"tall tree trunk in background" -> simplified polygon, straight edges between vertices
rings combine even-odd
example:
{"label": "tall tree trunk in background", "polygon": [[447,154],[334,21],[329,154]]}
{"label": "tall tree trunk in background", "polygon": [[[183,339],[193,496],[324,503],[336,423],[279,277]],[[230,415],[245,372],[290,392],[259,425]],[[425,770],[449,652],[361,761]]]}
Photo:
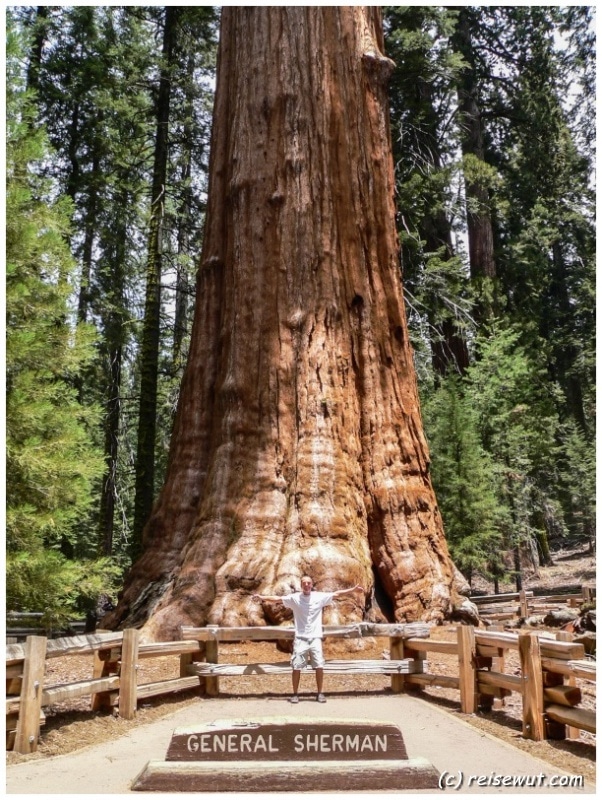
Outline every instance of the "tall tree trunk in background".
{"label": "tall tree trunk in background", "polygon": [[[462,134],[462,151],[464,156],[473,156],[480,161],[485,162],[485,150],[476,85],[478,71],[476,71],[471,32],[472,9],[462,9],[459,15],[457,28],[452,38],[452,42],[457,52],[465,59],[467,66],[462,72],[458,87],[458,105]],[[496,266],[494,252],[494,237],[490,210],[491,204],[488,188],[480,181],[466,178],[465,183],[469,255],[472,281],[482,284],[484,280],[494,280],[496,276]],[[477,316],[484,318],[491,316],[492,311],[491,302],[486,292],[476,310]]]}
{"label": "tall tree trunk in background", "polygon": [[[109,265],[100,277],[103,283],[102,293],[106,303],[103,319],[104,336],[102,352],[105,362],[106,384],[104,426],[104,442],[105,472],[103,478],[99,516],[99,529],[102,555],[113,555],[113,546],[115,523],[115,503],[117,495],[117,479],[121,409],[121,394],[123,353],[125,341],[126,304],[125,297],[127,238],[127,209],[133,200],[127,189],[123,188],[116,197],[114,217],[117,226],[111,244],[105,248],[109,255]],[[120,176],[120,181],[125,181],[125,176]]]}
{"label": "tall tree trunk in background", "polygon": [[[441,297],[433,293],[432,304],[428,311],[429,321],[433,332],[431,338],[432,362],[435,378],[451,373],[465,374],[470,363],[467,342],[458,325],[454,324],[454,320],[448,315],[441,319],[441,311],[437,308],[443,302]],[[450,223],[444,211],[440,211],[426,215],[421,226],[421,233],[424,237],[426,252],[441,252],[441,260],[446,261],[454,257]],[[440,168],[440,164],[436,164],[436,168]],[[440,314],[435,313],[436,308]]]}
{"label": "tall tree trunk in background", "polygon": [[142,532],[151,512],[154,496],[154,477],[160,325],[162,258],[162,227],[166,199],[165,192],[168,151],[168,134],[171,92],[170,68],[176,37],[177,20],[182,8],[168,6],[165,10],[165,22],[162,53],[163,63],[161,71],[157,104],[157,120],[151,201],[151,212],[147,264],[145,306],[140,361],[141,374],[136,469],[134,514],[131,551],[134,558],[140,553],[142,545]]}
{"label": "tall tree trunk in background", "polygon": [[[465,373],[469,365],[469,356],[467,343],[459,327],[448,314],[442,316],[440,308],[444,298],[434,295],[428,309],[429,323],[433,330],[431,345],[433,368],[436,376],[444,376],[450,372]],[[433,91],[430,82],[426,80],[418,80],[416,90],[420,95],[420,106],[423,112],[421,123],[424,150],[423,154],[428,160],[436,172],[441,171],[443,161],[440,150],[439,138],[437,134],[438,121],[433,102]],[[439,209],[434,209],[425,215],[420,231],[425,243],[425,252],[430,253],[440,253],[441,261],[448,261],[455,256],[452,238],[452,229],[450,221],[441,203]]]}
{"label": "tall tree trunk in background", "polygon": [[95,150],[92,159],[91,177],[86,205],[86,214],[83,222],[84,234],[82,249],[80,283],[78,299],[78,322],[87,322],[88,314],[91,298],[91,282],[93,262],[94,243],[97,231],[97,221],[96,217],[99,205],[99,180],[97,176],[101,175],[100,158],[97,150]]}
{"label": "tall tree trunk in background", "polygon": [[174,372],[182,367],[184,358],[183,352],[184,340],[188,330],[188,315],[190,287],[189,274],[189,258],[191,254],[190,238],[190,229],[193,216],[192,161],[194,137],[192,123],[194,110],[193,105],[192,88],[194,77],[194,58],[189,54],[187,62],[186,107],[185,121],[183,126],[182,159],[180,179],[183,187],[178,211],[177,240],[177,251],[178,255],[177,266],[174,322],[173,355]]}
{"label": "tall tree trunk in background", "polygon": [[520,548],[517,544],[513,549],[513,556],[515,576],[515,587],[517,592],[522,591],[523,586],[522,581],[522,571],[520,553]]}
{"label": "tall tree trunk in background", "polygon": [[[554,357],[550,359],[549,371],[553,380],[563,387],[568,409],[585,435],[590,434],[592,421],[587,421],[583,391],[580,379],[582,372],[574,367],[579,361],[580,353],[575,338],[563,339],[561,345],[556,344],[553,349]],[[568,269],[564,259],[562,242],[558,240],[552,244],[552,253],[551,272],[548,292],[550,296],[550,304],[555,310],[555,319],[543,318],[540,327],[543,336],[549,341],[555,342],[552,327],[568,327],[571,316],[574,312],[571,306],[571,297],[567,282]]]}
{"label": "tall tree trunk in background", "polygon": [[[181,389],[165,484],[145,530],[143,554],[131,571],[116,611],[102,622],[110,627],[143,624],[147,639],[174,638],[181,624],[263,624],[265,611],[250,598],[253,592],[281,594],[297,586],[306,572],[322,590],[358,584],[385,596],[396,620],[439,620],[452,609],[455,577],[429,475],[429,456],[423,432],[402,296],[393,196],[393,171],[385,86],[392,63],[382,55],[381,11],[376,7],[223,7],[211,157],[208,213],[189,358]],[[330,622],[363,619],[371,599],[355,596],[329,610]],[[271,623],[282,618],[265,609]]]}
{"label": "tall tree trunk in background", "polygon": [[39,74],[44,46],[47,36],[47,31],[49,16],[49,8],[46,6],[37,6],[30,23],[32,30],[31,46],[28,55],[28,61],[26,83],[27,90],[37,91],[39,87]]}

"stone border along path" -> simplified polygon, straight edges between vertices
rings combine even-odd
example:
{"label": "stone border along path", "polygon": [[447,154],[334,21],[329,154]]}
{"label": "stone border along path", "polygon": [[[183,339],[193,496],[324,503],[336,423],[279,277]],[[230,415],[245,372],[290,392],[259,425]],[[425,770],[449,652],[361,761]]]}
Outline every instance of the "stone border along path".
{"label": "stone border along path", "polygon": [[[455,715],[407,695],[362,698],[327,696],[328,703],[317,705],[314,694],[301,695],[299,705],[291,706],[285,697],[202,699],[160,720],[135,728],[111,742],[90,746],[80,751],[61,756],[6,766],[6,790],[8,794],[108,794],[144,796],[144,792],[132,792],[131,785],[150,760],[164,760],[174,729],[225,719],[252,721],[267,717],[297,717],[305,723],[313,718],[356,719],[368,718],[398,724],[401,729],[409,758],[426,758],[449,783],[449,789],[433,793],[429,790],[389,791],[396,794],[423,794],[439,797],[446,793],[499,794],[509,797],[527,794],[595,794],[595,786],[590,783],[581,788],[568,787],[569,776],[558,772],[556,768],[473,727]],[[504,778],[530,779],[536,785],[532,788],[502,787],[494,783]],[[456,790],[452,785],[462,775],[463,786]],[[553,787],[547,784],[553,778],[564,785]],[[200,797],[224,797],[210,791]],[[477,776],[491,785],[476,785]],[[292,787],[284,796],[294,795],[296,790]],[[389,793],[380,789],[376,794]]]}

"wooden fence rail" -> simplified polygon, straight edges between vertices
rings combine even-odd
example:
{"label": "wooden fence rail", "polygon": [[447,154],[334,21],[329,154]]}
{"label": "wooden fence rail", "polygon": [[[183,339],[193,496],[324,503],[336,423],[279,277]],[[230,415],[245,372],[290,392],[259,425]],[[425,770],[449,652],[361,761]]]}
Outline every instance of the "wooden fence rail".
{"label": "wooden fence rail", "polygon": [[[465,713],[474,713],[478,707],[490,709],[495,699],[502,699],[512,692],[520,693],[523,703],[523,735],[528,739],[563,738],[567,735],[577,739],[578,729],[596,733],[596,712],[579,706],[582,691],[574,685],[577,678],[596,683],[596,662],[585,659],[584,645],[570,641],[557,640],[536,632],[515,633],[483,631],[467,626],[457,628],[457,642],[435,642],[409,639],[404,642],[406,654],[425,658],[429,651],[458,655],[459,677],[452,679],[446,675],[409,675],[404,678],[405,683],[415,687],[436,686],[460,689],[460,709]],[[520,676],[503,672],[505,655],[508,650],[518,651],[520,661]]]}
{"label": "wooden fence rail", "polygon": [[597,594],[594,587],[583,587],[581,592],[544,595],[537,595],[531,590],[523,590],[519,592],[488,595],[473,596],[469,599],[477,606],[480,616],[484,619],[509,619],[515,617],[527,617],[558,609],[560,605],[565,605],[575,608],[593,600]]}
{"label": "wooden fence rail", "polygon": [[[91,696],[92,708],[111,710],[117,705],[120,716],[128,719],[134,717],[140,699],[196,687],[213,696],[219,694],[219,681],[222,676],[283,674],[290,671],[289,663],[259,664],[219,664],[219,643],[288,639],[293,637],[292,627],[221,628],[210,626],[203,628],[182,628],[182,641],[141,644],[138,631],[130,628],[122,633],[91,634],[56,640],[31,635],[24,644],[9,645],[6,652],[7,712],[7,748],[26,753],[35,752],[44,718],[43,706],[78,697]],[[550,634],[497,632],[458,625],[455,642],[431,640],[428,625],[376,625],[360,623],[346,626],[325,626],[325,636],[338,638],[383,637],[389,638],[390,659],[328,661],[324,670],[331,673],[388,675],[393,693],[439,686],[459,690],[461,712],[472,714],[515,691],[523,697],[523,736],[536,740],[578,735],[579,729],[596,733],[595,712],[579,706],[582,698],[576,679],[596,682],[595,662],[586,660],[582,644],[550,638]],[[44,685],[45,661],[56,657],[89,654],[93,660],[91,679],[62,685]],[[138,669],[141,659],[176,655],[180,662],[180,677],[154,683],[138,684]],[[428,672],[427,654],[436,653],[457,657],[457,675],[439,675]],[[520,661],[520,675],[504,673],[506,652],[517,651]]]}
{"label": "wooden fence rail", "polygon": [[27,637],[32,635],[47,636],[57,636],[63,634],[67,630],[71,636],[84,633],[86,628],[86,623],[85,619],[71,620],[62,624],[42,624],[43,612],[18,612],[6,611],[6,644],[24,642]]}
{"label": "wooden fence rail", "polygon": [[[403,656],[403,639],[413,636],[429,636],[429,626],[423,623],[401,624],[376,624],[363,622],[344,626],[324,625],[324,635],[331,638],[345,638],[388,637],[391,659],[375,661],[355,660],[353,668],[348,661],[328,661],[323,669],[327,673],[348,674],[352,672],[364,674],[376,674],[391,675],[391,686],[393,691],[399,691],[401,673],[421,673],[425,666],[421,660]],[[216,626],[198,628],[182,626],[182,637],[205,643],[205,664],[189,664],[187,672],[205,677],[205,690],[209,696],[219,695],[219,676],[241,675],[240,666],[219,664],[219,642],[293,640],[295,630],[291,627],[260,626],[253,628],[223,628]],[[290,671],[290,664],[282,662],[274,664],[256,664],[246,665],[246,670],[242,674],[275,674]]]}

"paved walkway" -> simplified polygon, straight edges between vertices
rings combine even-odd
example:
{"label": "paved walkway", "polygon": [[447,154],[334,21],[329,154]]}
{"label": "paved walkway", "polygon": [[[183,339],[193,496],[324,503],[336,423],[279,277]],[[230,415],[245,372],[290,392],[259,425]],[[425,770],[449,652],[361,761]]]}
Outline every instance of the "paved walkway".
{"label": "paved walkway", "polygon": [[[7,794],[135,794],[131,790],[132,783],[149,761],[163,761],[174,729],[226,719],[258,721],[263,717],[294,716],[306,721],[312,717],[347,720],[378,720],[398,724],[401,728],[409,758],[426,758],[442,776],[442,791],[408,790],[408,794],[439,796],[445,793],[502,794],[509,797],[530,793],[545,794],[595,794],[595,787],[590,783],[578,789],[568,783],[573,777],[471,726],[455,715],[408,695],[393,697],[329,697],[327,704],[317,704],[311,695],[293,707],[282,697],[202,699],[158,721],[141,726],[110,742],[88,747],[73,754],[6,766]],[[504,780],[527,782],[527,786],[518,787],[500,783]],[[210,791],[202,797],[224,797]]]}

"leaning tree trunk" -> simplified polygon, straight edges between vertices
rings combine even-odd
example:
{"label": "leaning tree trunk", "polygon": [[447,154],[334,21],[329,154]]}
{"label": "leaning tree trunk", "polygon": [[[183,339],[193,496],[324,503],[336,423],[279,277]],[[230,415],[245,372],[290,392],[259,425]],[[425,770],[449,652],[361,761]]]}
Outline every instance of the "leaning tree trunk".
{"label": "leaning tree trunk", "polygon": [[[369,594],[329,608],[330,621],[362,619],[375,596],[386,597],[390,617],[400,621],[441,619],[451,609],[454,576],[429,475],[429,457],[422,427],[402,297],[393,194],[393,174],[385,85],[392,63],[382,55],[380,11],[373,7],[223,7],[206,232],[198,275],[197,300],[189,359],[182,384],[165,484],[145,530],[144,553],[132,569],[116,611],[102,623],[109,626],[145,624],[146,638],[176,637],[179,624],[265,624],[262,607],[251,600],[252,593],[284,593],[296,587],[306,572],[321,590],[363,584]],[[265,611],[272,623],[281,619],[273,612]]]}

